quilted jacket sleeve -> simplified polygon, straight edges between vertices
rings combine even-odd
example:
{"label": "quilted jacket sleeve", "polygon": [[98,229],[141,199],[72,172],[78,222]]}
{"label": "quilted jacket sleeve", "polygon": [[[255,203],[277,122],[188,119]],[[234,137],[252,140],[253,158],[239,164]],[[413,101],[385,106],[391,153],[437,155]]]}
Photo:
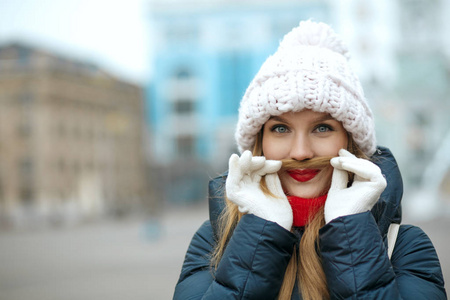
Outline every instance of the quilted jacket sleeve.
{"label": "quilted jacket sleeve", "polygon": [[337,218],[323,227],[320,232],[320,248],[323,259],[323,264],[330,292],[331,299],[447,299],[444,287],[444,283],[439,261],[433,245],[429,239],[419,228],[411,226],[401,226],[394,249],[393,258],[389,259],[375,220],[370,212]]}
{"label": "quilted jacket sleeve", "polygon": [[291,257],[296,238],[293,234],[287,231],[275,223],[261,219],[253,215],[244,215],[236,228],[219,265],[214,275],[209,266],[209,256],[214,246],[214,240],[211,226],[208,222],[203,225],[194,236],[187,252],[180,277],[175,290],[174,299],[275,299],[279,291],[287,265]]}

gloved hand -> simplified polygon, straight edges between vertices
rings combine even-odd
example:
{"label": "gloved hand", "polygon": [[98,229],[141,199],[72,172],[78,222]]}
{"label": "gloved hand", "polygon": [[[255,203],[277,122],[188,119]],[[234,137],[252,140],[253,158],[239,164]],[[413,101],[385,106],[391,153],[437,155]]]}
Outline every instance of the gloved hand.
{"label": "gloved hand", "polygon": [[[325,218],[326,224],[337,217],[355,214],[367,211],[371,209],[377,201],[384,190],[386,186],[386,181],[379,167],[368,160],[355,157],[355,156],[346,150],[341,149],[338,157],[331,159],[330,163],[334,168],[331,185],[325,205]],[[354,173],[354,180],[351,186],[347,188],[348,182],[348,175],[347,171]]]}
{"label": "gloved hand", "polygon": [[[240,157],[234,153],[229,160],[229,171],[226,183],[226,190],[227,198],[239,207],[240,212],[253,214],[259,217],[276,223],[288,230],[292,228],[293,218],[292,209],[283,191],[277,172],[281,166],[281,161],[267,160],[263,157],[253,157],[250,151],[245,151]],[[260,184],[262,176],[264,175],[268,190],[275,196],[266,195],[261,189]]]}

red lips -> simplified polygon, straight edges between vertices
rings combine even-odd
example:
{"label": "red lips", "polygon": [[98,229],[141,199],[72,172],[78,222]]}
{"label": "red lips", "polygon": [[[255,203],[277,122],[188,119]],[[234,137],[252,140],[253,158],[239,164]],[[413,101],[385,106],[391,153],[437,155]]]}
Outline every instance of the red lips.
{"label": "red lips", "polygon": [[298,169],[294,170],[290,170],[286,172],[295,180],[301,182],[306,182],[311,180],[321,171],[318,169]]}

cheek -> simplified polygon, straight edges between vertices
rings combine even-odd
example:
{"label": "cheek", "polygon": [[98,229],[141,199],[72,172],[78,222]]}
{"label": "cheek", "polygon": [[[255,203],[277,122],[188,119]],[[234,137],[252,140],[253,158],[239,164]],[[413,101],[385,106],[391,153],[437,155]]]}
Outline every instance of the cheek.
{"label": "cheek", "polygon": [[342,131],[340,133],[336,142],[338,150],[337,148],[337,152],[338,151],[341,149],[347,149],[348,147],[348,135],[346,131],[342,127]]}
{"label": "cheek", "polygon": [[267,159],[276,160],[280,160],[286,157],[285,156],[286,149],[290,149],[288,147],[279,141],[275,142],[273,139],[269,138],[264,138],[263,136],[262,144],[262,148],[263,154]]}
{"label": "cheek", "polygon": [[264,156],[268,159],[273,159],[272,154],[273,150],[270,144],[271,143],[268,143],[267,139],[264,139],[263,137],[262,146],[262,151]]}
{"label": "cheek", "polygon": [[318,153],[320,150],[320,154],[317,156],[337,156],[340,149],[347,149],[348,145],[348,139],[346,133],[345,135],[341,135],[337,136],[333,139],[331,139],[322,144],[318,148]]}

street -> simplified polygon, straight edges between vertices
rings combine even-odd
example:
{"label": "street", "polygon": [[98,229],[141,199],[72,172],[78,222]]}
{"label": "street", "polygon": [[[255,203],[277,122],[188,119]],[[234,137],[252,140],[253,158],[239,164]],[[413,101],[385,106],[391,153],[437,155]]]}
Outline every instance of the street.
{"label": "street", "polygon": [[159,232],[156,224],[146,228],[142,220],[124,220],[116,222],[101,222],[79,226],[74,228],[61,228],[19,232],[0,232],[0,300],[72,300],[107,299],[111,300],[136,299],[171,299],[187,247],[194,232],[208,216],[206,208],[198,207],[181,209],[165,213],[161,218]]}
{"label": "street", "polygon": [[[194,232],[208,217],[206,204],[193,207],[178,208],[163,212],[159,223],[146,224],[142,219],[127,219],[119,221],[100,221],[69,228],[61,228],[0,232],[0,300],[80,300],[99,299],[118,300],[171,299],[187,247]],[[450,243],[446,231],[450,224],[450,219],[440,219],[420,225],[431,238],[437,249],[446,278],[450,277]]]}

